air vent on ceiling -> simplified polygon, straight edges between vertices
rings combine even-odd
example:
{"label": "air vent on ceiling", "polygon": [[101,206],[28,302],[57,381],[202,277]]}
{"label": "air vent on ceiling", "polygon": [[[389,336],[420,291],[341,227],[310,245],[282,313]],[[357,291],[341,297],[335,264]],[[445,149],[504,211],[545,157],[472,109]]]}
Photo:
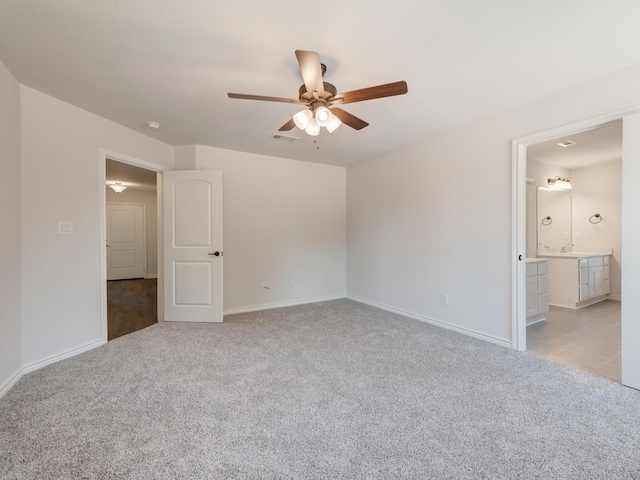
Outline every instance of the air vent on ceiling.
{"label": "air vent on ceiling", "polygon": [[577,143],[571,140],[566,140],[568,141],[563,141],[558,143],[559,146],[564,147],[570,147],[576,145]]}
{"label": "air vent on ceiling", "polygon": [[270,138],[274,140],[275,140],[288,143],[292,143],[298,140],[299,138],[300,137],[296,137],[282,134],[278,133],[274,133]]}

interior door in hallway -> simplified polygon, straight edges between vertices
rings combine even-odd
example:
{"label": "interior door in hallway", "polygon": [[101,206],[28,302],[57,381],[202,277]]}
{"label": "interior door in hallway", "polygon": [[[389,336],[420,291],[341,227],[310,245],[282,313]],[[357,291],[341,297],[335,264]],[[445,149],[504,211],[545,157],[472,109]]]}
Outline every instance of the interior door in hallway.
{"label": "interior door in hallway", "polygon": [[107,280],[117,280],[139,278],[144,278],[146,266],[145,235],[145,214],[143,205],[107,203],[106,208],[107,270]]}
{"label": "interior door in hallway", "polygon": [[222,171],[214,170],[200,171],[171,171],[163,173],[164,289],[164,321],[223,322],[223,293],[222,178]]}

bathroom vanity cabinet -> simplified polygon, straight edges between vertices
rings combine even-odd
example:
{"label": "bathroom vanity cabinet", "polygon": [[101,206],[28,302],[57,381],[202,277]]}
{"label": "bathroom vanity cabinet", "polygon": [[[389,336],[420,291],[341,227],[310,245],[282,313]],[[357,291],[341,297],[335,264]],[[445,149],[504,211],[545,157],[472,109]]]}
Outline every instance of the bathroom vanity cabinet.
{"label": "bathroom vanity cabinet", "polygon": [[545,259],[527,259],[526,272],[526,297],[527,325],[529,325],[545,319],[544,314],[548,311],[549,307],[548,282],[549,278],[548,273],[548,261]]}
{"label": "bathroom vanity cabinet", "polygon": [[575,309],[584,307],[607,299],[610,292],[609,272],[610,268],[610,255],[602,255],[590,254],[583,256],[574,255],[565,257],[555,256],[549,259],[549,304],[558,306]]}

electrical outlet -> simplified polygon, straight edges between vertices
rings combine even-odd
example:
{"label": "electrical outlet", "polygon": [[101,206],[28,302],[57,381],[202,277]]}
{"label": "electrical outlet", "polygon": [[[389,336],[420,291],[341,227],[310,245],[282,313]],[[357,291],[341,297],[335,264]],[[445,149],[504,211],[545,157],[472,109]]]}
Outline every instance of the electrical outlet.
{"label": "electrical outlet", "polygon": [[581,232],[575,232],[575,239],[581,239]]}
{"label": "electrical outlet", "polygon": [[443,293],[441,295],[441,303],[445,305],[448,305],[449,303],[449,299],[448,295],[449,294]]}

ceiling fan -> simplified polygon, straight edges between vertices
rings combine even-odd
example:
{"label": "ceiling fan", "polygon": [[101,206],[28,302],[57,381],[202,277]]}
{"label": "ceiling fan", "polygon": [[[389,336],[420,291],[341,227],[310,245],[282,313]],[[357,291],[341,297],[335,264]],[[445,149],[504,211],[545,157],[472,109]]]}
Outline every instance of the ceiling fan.
{"label": "ceiling fan", "polygon": [[335,105],[341,105],[391,96],[406,94],[408,90],[406,81],[401,81],[337,94],[336,86],[322,80],[326,70],[326,66],[320,62],[319,54],[313,51],[297,50],[295,52],[300,68],[304,83],[299,89],[299,99],[234,93],[228,93],[229,98],[266,101],[305,105],[305,109],[295,114],[292,119],[279,128],[279,131],[289,131],[296,126],[312,136],[319,135],[321,127],[326,127],[330,134],[343,123],[359,131],[370,124]]}

